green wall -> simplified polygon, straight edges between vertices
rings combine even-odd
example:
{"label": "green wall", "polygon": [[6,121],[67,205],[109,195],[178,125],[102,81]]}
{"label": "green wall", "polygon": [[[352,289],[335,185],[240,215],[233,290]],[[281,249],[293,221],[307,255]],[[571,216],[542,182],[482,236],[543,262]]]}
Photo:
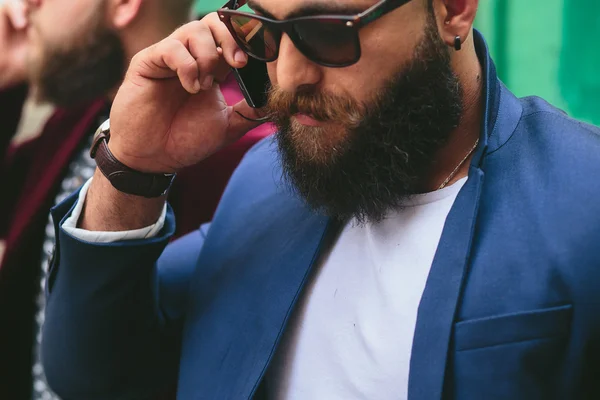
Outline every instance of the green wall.
{"label": "green wall", "polygon": [[600,0],[480,0],[476,26],[485,35],[498,68],[499,75],[506,85],[519,96],[538,95],[577,118],[600,125]]}

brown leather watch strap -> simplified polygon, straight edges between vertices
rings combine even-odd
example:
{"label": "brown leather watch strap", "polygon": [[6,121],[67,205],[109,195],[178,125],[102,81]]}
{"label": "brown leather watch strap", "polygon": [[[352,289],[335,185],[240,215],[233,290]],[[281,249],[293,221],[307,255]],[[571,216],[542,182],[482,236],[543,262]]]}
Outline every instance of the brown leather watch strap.
{"label": "brown leather watch strap", "polygon": [[107,140],[109,135],[104,135],[95,142],[91,153],[93,158],[95,158],[97,165],[100,170],[116,189],[124,193],[149,198],[155,198],[166,194],[171,186],[176,174],[155,174],[143,173],[132,169],[125,165],[115,158],[108,147]]}

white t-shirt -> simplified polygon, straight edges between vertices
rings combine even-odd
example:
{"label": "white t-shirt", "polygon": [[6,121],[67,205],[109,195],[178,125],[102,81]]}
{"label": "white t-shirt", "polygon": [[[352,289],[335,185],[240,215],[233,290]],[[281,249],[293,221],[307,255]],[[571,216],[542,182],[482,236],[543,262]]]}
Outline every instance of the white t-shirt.
{"label": "white t-shirt", "polygon": [[267,388],[270,400],[349,400],[353,399],[386,400],[407,399],[410,358],[419,305],[447,216],[460,190],[467,180],[465,178],[451,186],[435,192],[414,196],[406,201],[402,210],[391,212],[382,222],[360,226],[350,222],[344,229],[330,253],[316,271],[297,307],[267,375]]}

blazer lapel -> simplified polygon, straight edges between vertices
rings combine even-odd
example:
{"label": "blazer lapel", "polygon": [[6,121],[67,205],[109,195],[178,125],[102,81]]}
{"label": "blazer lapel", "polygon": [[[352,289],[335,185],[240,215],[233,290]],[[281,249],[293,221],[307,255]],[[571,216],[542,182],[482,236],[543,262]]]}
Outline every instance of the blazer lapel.
{"label": "blazer lapel", "polygon": [[475,31],[475,42],[485,79],[484,83],[485,105],[480,138],[480,143],[471,163],[467,182],[460,192],[448,216],[432,266],[425,290],[420,303],[411,357],[409,384],[409,396],[410,400],[441,399],[444,393],[445,375],[454,322],[470,260],[472,243],[476,224],[480,198],[484,183],[484,173],[483,166],[486,154],[496,150],[513,135],[522,114],[522,107],[517,99],[508,92],[499,82],[485,43],[480,33]]}
{"label": "blazer lapel", "polygon": [[458,302],[462,284],[469,258],[478,206],[484,175],[480,169],[472,167],[468,180],[458,196],[453,207],[448,216],[419,308],[417,323],[414,338],[410,367],[409,388],[409,396],[410,400],[441,399],[442,395],[447,358],[455,312]]}

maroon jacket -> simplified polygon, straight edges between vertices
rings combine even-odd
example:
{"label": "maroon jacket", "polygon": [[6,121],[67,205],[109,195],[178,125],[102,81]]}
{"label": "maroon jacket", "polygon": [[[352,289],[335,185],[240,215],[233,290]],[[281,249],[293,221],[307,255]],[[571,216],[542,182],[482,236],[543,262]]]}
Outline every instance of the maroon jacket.
{"label": "maroon jacket", "polygon": [[[85,143],[87,136],[95,127],[99,115],[107,106],[103,99],[68,110],[60,109],[53,114],[45,126],[40,136],[17,147],[12,147],[9,142],[17,127],[26,93],[26,87],[18,87],[0,94],[0,237],[6,241],[6,252],[0,267],[0,400],[27,399],[31,389],[31,369],[33,334],[34,296],[40,285],[39,273],[43,240],[49,209],[53,204],[63,178],[71,161]],[[178,236],[194,230],[201,224],[210,220],[230,176],[245,153],[250,147],[272,131],[268,125],[249,133],[237,142],[202,162],[181,172],[174,183],[168,199],[177,213]],[[233,80],[223,86],[225,97],[230,103],[241,98]]]}

